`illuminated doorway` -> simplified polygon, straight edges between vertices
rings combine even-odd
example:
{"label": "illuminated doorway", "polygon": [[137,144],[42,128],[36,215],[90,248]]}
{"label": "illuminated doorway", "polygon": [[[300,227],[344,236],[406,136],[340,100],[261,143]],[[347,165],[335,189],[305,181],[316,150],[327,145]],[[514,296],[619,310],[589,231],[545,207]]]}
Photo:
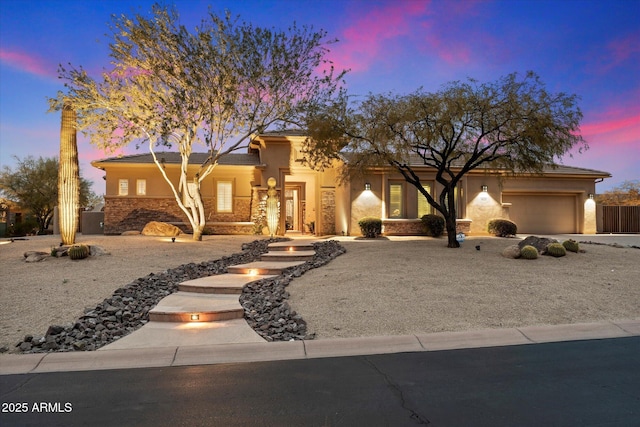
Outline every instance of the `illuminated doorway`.
{"label": "illuminated doorway", "polygon": [[287,232],[303,232],[304,228],[303,219],[303,211],[302,207],[304,202],[304,183],[287,183],[285,186],[285,228]]}

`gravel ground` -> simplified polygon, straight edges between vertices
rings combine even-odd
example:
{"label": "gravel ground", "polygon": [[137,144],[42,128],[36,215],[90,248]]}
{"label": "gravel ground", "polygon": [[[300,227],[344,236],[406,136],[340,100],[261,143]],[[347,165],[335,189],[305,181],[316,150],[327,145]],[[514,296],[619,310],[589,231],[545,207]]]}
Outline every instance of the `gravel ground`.
{"label": "gravel ground", "polygon": [[583,244],[584,253],[570,253],[562,258],[543,256],[536,260],[508,259],[500,255],[504,247],[517,243],[518,239],[468,237],[460,249],[447,249],[445,239],[395,237],[388,239],[366,240],[340,239],[347,252],[320,269],[310,271],[289,285],[291,307],[305,318],[309,333],[315,333],[318,339],[326,338],[407,334],[548,324],[559,324],[622,319],[640,319],[640,249]]}
{"label": "gravel ground", "polygon": [[[308,331],[319,338],[406,334],[420,332],[443,331],[640,318],[640,250],[596,245],[582,245],[586,252],[561,258],[542,257],[534,261],[505,259],[499,254],[504,247],[516,243],[515,239],[481,238],[470,237],[459,250],[447,249],[445,240],[425,238],[394,238],[371,241],[339,238],[348,251],[321,268],[307,272],[289,285],[290,305],[308,322]],[[179,237],[176,243],[160,238],[137,236],[80,236],[77,242],[102,246],[112,254],[80,261],[50,258],[38,263],[25,263],[22,254],[30,250],[48,251],[59,243],[56,236],[38,236],[0,246],[0,346],[12,348],[27,334],[42,336],[50,325],[72,323],[84,310],[111,296],[114,290],[150,273],[163,271],[183,264],[214,260],[240,251],[242,243],[254,241],[256,236],[205,236],[203,242],[192,242],[189,236]]]}

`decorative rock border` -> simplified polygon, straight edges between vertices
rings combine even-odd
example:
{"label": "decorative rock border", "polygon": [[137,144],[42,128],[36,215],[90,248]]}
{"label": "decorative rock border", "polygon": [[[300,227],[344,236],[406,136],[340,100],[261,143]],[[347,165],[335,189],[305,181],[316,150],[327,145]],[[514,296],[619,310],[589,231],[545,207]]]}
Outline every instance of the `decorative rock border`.
{"label": "decorative rock border", "polygon": [[[180,282],[225,273],[229,266],[252,262],[268,251],[268,244],[290,240],[285,238],[275,238],[256,241],[242,245],[242,252],[213,261],[185,264],[158,274],[153,273],[138,279],[115,291],[113,295],[91,309],[73,323],[65,326],[51,325],[43,336],[28,335],[15,346],[23,353],[61,352],[95,350],[137,330],[149,321],[149,311],[168,295],[177,291]],[[312,339],[306,333],[306,322],[296,312],[291,310],[287,302],[289,294],[284,289],[294,277],[299,277],[307,271],[324,265],[346,251],[337,241],[324,241],[313,244],[316,254],[312,260],[298,266],[287,269],[279,276],[254,282],[246,286],[240,299],[245,311],[245,318],[250,326],[267,341],[276,341],[296,339]]]}

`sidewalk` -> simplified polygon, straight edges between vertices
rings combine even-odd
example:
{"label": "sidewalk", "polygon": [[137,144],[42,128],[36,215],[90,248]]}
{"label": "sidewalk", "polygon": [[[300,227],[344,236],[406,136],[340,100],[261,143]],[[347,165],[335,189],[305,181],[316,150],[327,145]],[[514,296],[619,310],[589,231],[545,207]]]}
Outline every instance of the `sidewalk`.
{"label": "sidewalk", "polygon": [[544,326],[531,326],[518,328],[436,333],[416,335],[283,342],[230,344],[146,348],[81,352],[29,354],[19,355],[9,354],[0,356],[0,375],[55,372],[163,367],[195,365],[320,358],[408,352],[437,351],[458,349],[532,344],[550,342],[615,338],[640,336],[640,320]]}

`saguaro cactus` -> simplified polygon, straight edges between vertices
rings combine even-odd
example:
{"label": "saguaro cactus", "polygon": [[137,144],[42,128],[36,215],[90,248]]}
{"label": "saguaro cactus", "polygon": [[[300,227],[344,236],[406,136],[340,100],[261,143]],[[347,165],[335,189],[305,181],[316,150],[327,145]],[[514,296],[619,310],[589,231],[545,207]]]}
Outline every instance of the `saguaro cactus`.
{"label": "saguaro cactus", "polygon": [[58,204],[59,224],[62,243],[66,245],[71,245],[75,243],[75,236],[78,225],[78,215],[80,195],[80,185],[78,155],[76,133],[76,115],[75,111],[68,102],[65,102],[62,109],[60,140],[60,152],[58,178]]}

